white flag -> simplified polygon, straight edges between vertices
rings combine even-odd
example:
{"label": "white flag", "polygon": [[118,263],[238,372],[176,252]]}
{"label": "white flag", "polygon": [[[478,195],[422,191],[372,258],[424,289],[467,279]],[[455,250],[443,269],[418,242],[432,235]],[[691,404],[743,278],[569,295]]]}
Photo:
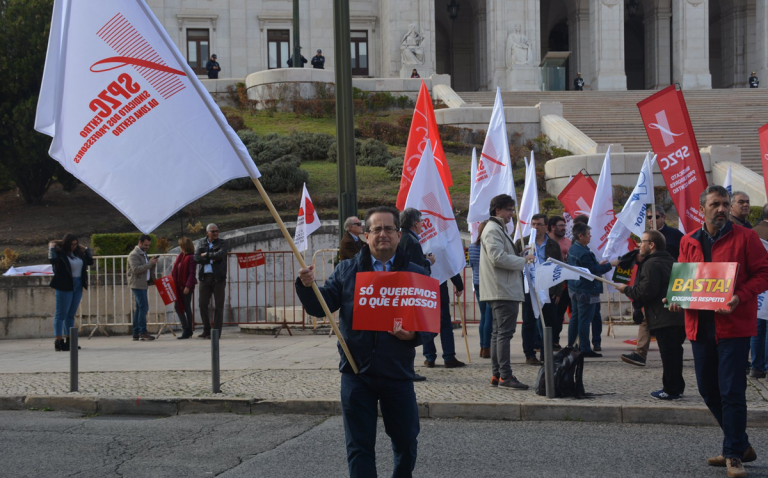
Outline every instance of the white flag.
{"label": "white flag", "polygon": [[[473,194],[475,186],[475,179],[477,175],[477,163],[476,148],[473,148],[472,152],[471,167],[470,195],[470,199],[474,197]],[[471,243],[475,243],[478,237],[479,221],[468,221],[468,230],[470,233],[470,239]],[[470,203],[470,210],[472,206]],[[488,214],[488,211],[485,213]]]}
{"label": "white flag", "polygon": [[602,256],[605,248],[608,242],[608,236],[616,220],[613,205],[610,154],[610,147],[609,145],[604,161],[598,181],[590,215],[588,224],[591,229],[591,239],[589,247],[598,259]]}
{"label": "white flag", "polygon": [[501,98],[500,88],[498,88],[494,106],[480,158],[477,164],[477,169],[472,175],[472,185],[467,222],[481,222],[489,218],[489,207],[492,198],[501,194],[508,194],[515,198],[514,184],[511,165],[504,109]]}
{"label": "white flag", "polygon": [[308,236],[315,231],[320,228],[321,224],[318,215],[309,195],[306,186],[304,182],[302,196],[297,220],[294,241],[299,251],[303,252],[308,249]]}
{"label": "white flag", "polygon": [[422,215],[422,232],[420,236],[420,243],[425,254],[432,253],[435,257],[435,262],[431,267],[431,277],[437,279],[441,283],[456,275],[465,267],[466,261],[458,227],[447,195],[434,160],[431,144],[428,140],[421,159],[417,167],[405,204],[405,208],[411,207],[420,211]]}
{"label": "white flag", "polygon": [[[577,267],[551,258],[547,258],[547,264],[552,264],[563,269],[557,270],[556,266],[552,271],[552,281],[550,282],[547,275],[541,279],[543,284],[548,284],[548,288],[556,285],[565,280],[578,280],[582,278],[592,281],[599,277],[590,272],[587,268]],[[544,274],[548,274],[547,270],[548,266],[544,270],[543,268]]]}
{"label": "white flag", "polygon": [[539,312],[539,302],[544,303],[550,303],[547,292],[542,296],[539,291],[535,286],[536,271],[538,260],[535,249],[536,245],[536,230],[532,228],[528,243],[529,249],[524,255],[533,255],[535,261],[531,263],[526,263],[524,270],[524,274],[526,279],[524,282],[524,292],[530,295],[534,316],[538,319],[540,315]]}
{"label": "white flag", "polygon": [[259,172],[241,141],[227,123],[221,112],[144,0],[55,0],[50,35],[35,124],[35,130],[53,137],[49,152],[65,169],[107,200],[144,232],[150,232],[181,208],[232,179],[245,176],[260,177]]}
{"label": "white flag", "polygon": [[616,217],[616,222],[610,232],[607,244],[602,254],[603,259],[610,260],[615,259],[627,252],[630,233],[640,237],[645,230],[646,209],[648,203],[654,204],[653,168],[656,156],[652,158],[650,151],[646,157],[638,177],[636,185],[622,210]]}
{"label": "white flag", "polygon": [[728,192],[730,194],[734,193],[733,192],[732,183],[732,168],[730,164],[729,163],[723,186]]}
{"label": "white flag", "polygon": [[530,160],[527,164],[526,170],[525,185],[520,205],[518,217],[518,224],[515,230],[514,241],[516,241],[520,238],[530,234],[532,217],[539,212],[539,205],[535,164],[533,151]]}

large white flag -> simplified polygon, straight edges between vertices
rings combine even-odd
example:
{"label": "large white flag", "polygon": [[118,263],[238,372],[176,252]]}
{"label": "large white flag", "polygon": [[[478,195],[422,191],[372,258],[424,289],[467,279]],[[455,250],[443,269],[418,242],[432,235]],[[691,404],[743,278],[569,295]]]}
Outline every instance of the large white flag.
{"label": "large white flag", "polygon": [[437,279],[441,283],[457,274],[464,268],[466,261],[458,227],[452,209],[451,205],[440,177],[429,140],[428,140],[421,159],[417,167],[405,204],[405,208],[411,207],[420,211],[422,215],[422,232],[420,236],[420,243],[425,254],[432,253],[435,257],[435,262],[431,267],[431,277]]}
{"label": "large white flag", "polygon": [[549,259],[547,262],[537,264],[536,271],[536,280],[535,285],[536,289],[546,291],[562,282],[569,280],[578,280],[583,277],[591,281],[595,276],[590,273],[588,269],[572,266],[568,268],[556,263]]}
{"label": "large white flag", "polygon": [[308,246],[308,236],[315,231],[320,228],[321,224],[318,215],[309,195],[306,186],[304,182],[302,196],[296,226],[294,241],[299,251],[303,252],[307,250]]}
{"label": "large white flag", "polygon": [[[477,163],[476,148],[473,148],[472,152],[471,167],[470,195],[472,199],[476,181],[477,171]],[[468,230],[470,233],[470,240],[473,244],[477,239],[480,221],[468,221]],[[470,203],[470,209],[472,207]],[[485,212],[488,214],[488,211]]]}
{"label": "large white flag", "polygon": [[732,181],[732,168],[730,164],[729,163],[728,167],[723,186],[728,192],[729,194],[733,194]]}
{"label": "large white flag", "polygon": [[529,235],[531,231],[531,222],[534,215],[539,213],[539,205],[535,164],[533,151],[531,157],[527,164],[526,170],[525,185],[520,205],[518,217],[518,224],[515,230],[514,241],[516,241],[520,238]]}
{"label": "large white flag", "polygon": [[608,242],[603,252],[602,257],[607,260],[613,260],[624,254],[627,250],[630,233],[640,237],[645,230],[646,209],[648,203],[653,204],[655,200],[654,195],[653,170],[655,163],[656,156],[651,157],[650,151],[646,157],[638,177],[636,185],[622,210],[616,217],[616,222],[609,233]]}
{"label": "large white flag", "polygon": [[504,109],[501,98],[500,88],[497,88],[497,94],[481,155],[477,165],[477,169],[472,175],[472,185],[467,222],[481,222],[489,218],[489,208],[492,197],[502,194],[508,194],[515,198],[514,184],[511,165]]}
{"label": "large white flag", "polygon": [[35,124],[35,130],[53,137],[49,154],[68,171],[107,200],[125,215],[143,232],[151,231],[182,207],[232,179],[245,176],[260,177],[259,172],[244,146],[154,15],[143,0],[55,0],[50,35]]}
{"label": "large white flag", "polygon": [[611,174],[610,153],[610,145],[606,154],[597,185],[588,224],[591,229],[591,239],[589,247],[598,259],[602,256],[608,242],[608,236],[616,220],[613,203]]}

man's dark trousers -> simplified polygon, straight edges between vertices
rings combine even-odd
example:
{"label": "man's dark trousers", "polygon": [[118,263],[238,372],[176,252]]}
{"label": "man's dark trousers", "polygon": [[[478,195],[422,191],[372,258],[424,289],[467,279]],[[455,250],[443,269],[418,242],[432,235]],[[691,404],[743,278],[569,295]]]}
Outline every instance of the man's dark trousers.
{"label": "man's dark trousers", "polygon": [[662,380],[664,392],[671,395],[682,395],[685,388],[685,382],[683,378],[683,344],[686,338],[685,327],[681,326],[672,326],[655,329],[652,333],[656,336],[662,362],[663,370],[663,375]]}
{"label": "man's dark trousers", "polygon": [[553,325],[553,341],[556,345],[560,343],[560,337],[563,327],[565,315],[569,306],[571,306],[571,302],[567,287],[565,287],[560,297],[560,301],[556,306],[557,309],[556,314],[556,320]]}
{"label": "man's dark trousers", "polygon": [[[455,345],[453,332],[452,319],[450,313],[450,295],[447,280],[440,285],[441,304],[440,305],[440,339],[442,347],[442,357],[444,361],[448,361],[455,360]],[[437,356],[436,346],[433,338],[424,340],[423,347],[423,353],[427,361],[434,362]]]}
{"label": "man's dark trousers", "polygon": [[540,349],[542,341],[537,324],[537,320],[534,315],[532,301],[531,303],[530,294],[526,293],[523,307],[522,340],[523,351],[526,358],[535,357],[536,353],[534,349]]}
{"label": "man's dark trousers", "polygon": [[209,314],[209,307],[212,295],[214,300],[214,319],[213,328],[217,329],[221,331],[223,322],[223,315],[226,283],[225,281],[215,282],[212,274],[205,274],[202,281],[200,281],[199,292],[200,296],[199,299],[200,313],[204,328],[204,334],[209,334],[211,330],[211,324]]}
{"label": "man's dark trousers", "polygon": [[742,458],[744,452],[750,445],[746,431],[747,410],[746,397],[746,378],[744,367],[748,353],[749,337],[737,338],[727,338],[716,340],[714,336],[707,338],[699,336],[702,340],[691,341],[699,392],[724,433],[723,448],[723,456],[727,458],[732,457]]}
{"label": "man's dark trousers", "polygon": [[395,380],[369,376],[362,374],[341,373],[341,398],[343,421],[346,439],[349,473],[351,478],[367,478],[376,476],[375,445],[378,412],[376,403],[380,404],[385,431],[392,441],[394,460],[393,478],[410,478],[416,462],[417,452],[417,438],[420,428],[414,388],[412,380]]}

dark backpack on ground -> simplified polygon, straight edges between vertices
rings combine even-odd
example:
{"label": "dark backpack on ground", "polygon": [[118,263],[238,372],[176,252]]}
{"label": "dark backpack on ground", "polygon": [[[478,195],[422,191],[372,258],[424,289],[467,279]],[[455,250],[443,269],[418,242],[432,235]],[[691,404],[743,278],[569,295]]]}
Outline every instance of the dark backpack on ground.
{"label": "dark backpack on ground", "polygon": [[[569,346],[562,349],[553,356],[553,366],[555,390],[555,397],[560,398],[573,398],[580,399],[589,397],[584,390],[583,381],[584,358],[580,351]],[[538,374],[536,381],[536,387],[535,391],[537,395],[546,396],[545,373],[545,369],[543,365]]]}

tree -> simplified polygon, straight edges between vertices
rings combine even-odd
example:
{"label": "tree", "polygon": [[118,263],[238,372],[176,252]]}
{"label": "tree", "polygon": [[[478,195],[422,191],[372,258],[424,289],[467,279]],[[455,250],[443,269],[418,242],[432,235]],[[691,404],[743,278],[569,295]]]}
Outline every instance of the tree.
{"label": "tree", "polygon": [[59,179],[70,191],[77,184],[73,177],[47,154],[51,139],[33,130],[39,91],[43,73],[53,6],[53,0],[0,0],[0,89],[0,167],[0,176],[6,175],[13,180],[28,204],[39,204],[52,183]]}

